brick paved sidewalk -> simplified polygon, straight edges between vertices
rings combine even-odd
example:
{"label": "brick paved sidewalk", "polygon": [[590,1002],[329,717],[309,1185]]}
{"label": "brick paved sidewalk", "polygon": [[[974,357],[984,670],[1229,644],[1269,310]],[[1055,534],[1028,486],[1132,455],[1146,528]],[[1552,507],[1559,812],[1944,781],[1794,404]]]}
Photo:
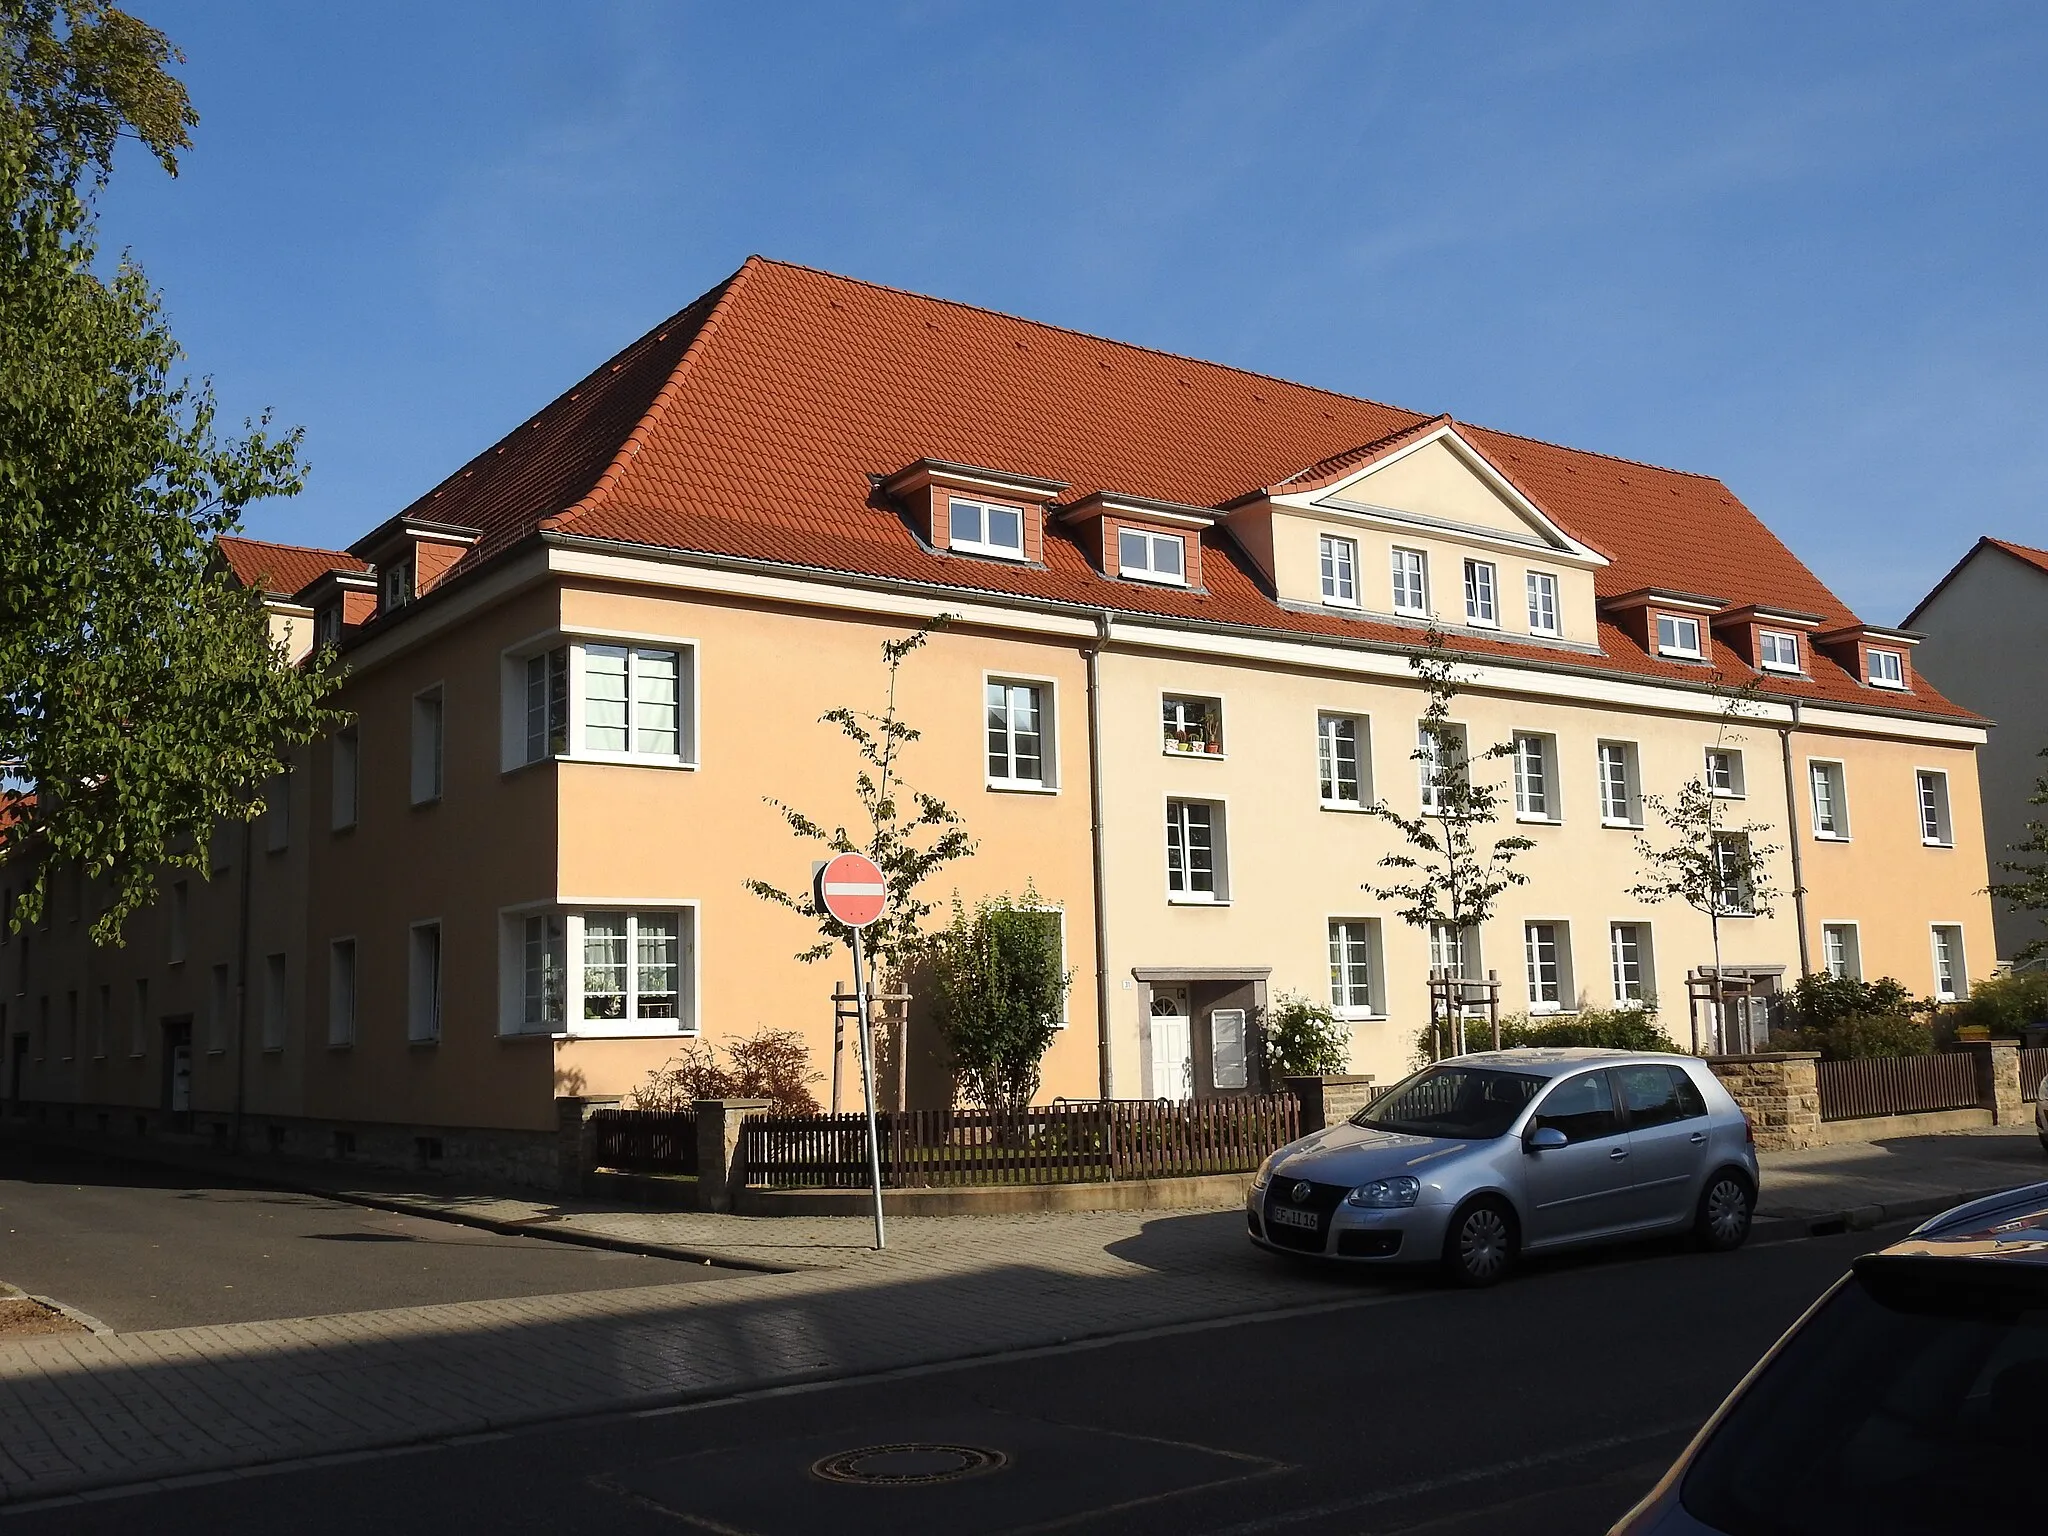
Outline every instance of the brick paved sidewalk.
{"label": "brick paved sidewalk", "polygon": [[[1415,1293],[1281,1262],[1249,1250],[1236,1211],[897,1219],[887,1253],[867,1250],[865,1222],[840,1218],[738,1218],[600,1208],[589,1202],[458,1196],[355,1182],[332,1193],[542,1231],[569,1227],[585,1238],[667,1245],[792,1268],[682,1285],[109,1336],[77,1335],[0,1344],[0,1502],[48,1496],[203,1471],[432,1440],[554,1418],[941,1361],[1166,1325],[1318,1305],[1356,1305]],[[1892,1209],[2036,1180],[2048,1167],[2031,1137],[1993,1134],[1862,1144],[1767,1158],[1765,1218],[1798,1226],[1835,1213]]]}

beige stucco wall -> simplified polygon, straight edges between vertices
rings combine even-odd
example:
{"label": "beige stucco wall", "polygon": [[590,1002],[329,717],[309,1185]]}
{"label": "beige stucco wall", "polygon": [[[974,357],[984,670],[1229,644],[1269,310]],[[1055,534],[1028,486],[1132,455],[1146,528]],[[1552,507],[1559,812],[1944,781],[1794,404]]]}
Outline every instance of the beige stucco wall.
{"label": "beige stucco wall", "polygon": [[[1912,666],[1951,699],[1996,721],[1988,745],[1980,752],[1981,804],[1989,861],[1994,868],[2009,847],[2026,839],[2028,821],[2048,818],[2048,811],[2028,803],[2036,782],[2048,768],[2040,753],[2048,744],[2048,688],[2042,684],[2040,658],[2048,653],[2048,575],[2002,552],[1986,548],[1970,559],[1912,620],[1927,638],[1912,654]],[[1994,912],[1997,954],[2005,960],[2047,932],[2039,914],[2014,912],[1998,904]]]}

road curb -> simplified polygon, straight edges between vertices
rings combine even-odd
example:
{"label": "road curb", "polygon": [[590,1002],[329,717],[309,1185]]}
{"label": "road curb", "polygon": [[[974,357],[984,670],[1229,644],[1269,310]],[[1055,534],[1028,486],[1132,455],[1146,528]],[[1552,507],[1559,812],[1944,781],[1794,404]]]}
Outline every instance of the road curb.
{"label": "road curb", "polygon": [[1760,1217],[1753,1223],[1750,1238],[1751,1243],[1769,1243],[1828,1236],[1850,1231],[1861,1231],[1897,1221],[1926,1218],[1979,1199],[2002,1194],[2017,1186],[2004,1184],[1988,1188],[1881,1203],[1866,1204],[1834,1211],[1775,1217]]}

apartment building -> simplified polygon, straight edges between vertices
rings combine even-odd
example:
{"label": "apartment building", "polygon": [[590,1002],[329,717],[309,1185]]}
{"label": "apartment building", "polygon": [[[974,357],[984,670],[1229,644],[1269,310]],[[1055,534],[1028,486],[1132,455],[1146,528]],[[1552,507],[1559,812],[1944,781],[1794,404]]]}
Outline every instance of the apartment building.
{"label": "apartment building", "polygon": [[[1914,634],[1861,623],[1718,481],[1553,445],[756,258],[343,553],[222,541],[230,568],[264,592],[288,655],[333,643],[347,666],[348,729],[304,753],[262,825],[226,835],[214,880],[179,877],[119,951],[92,953],[63,911],[0,954],[11,1095],[109,1121],[174,1113],[217,1126],[237,1110],[279,1145],[487,1162],[545,1182],[559,1100],[624,1094],[688,1039],[796,1027],[828,1067],[838,963],[798,964],[814,932],[744,883],[802,884],[811,864],[771,801],[852,824],[854,758],[824,712],[882,708],[881,642],[945,616],[899,677],[909,781],[961,811],[978,846],[932,894],[1035,891],[1060,917],[1073,983],[1067,1026],[1046,1061],[1046,1095],[1146,1097],[1235,1091],[1251,1082],[1258,1013],[1286,990],[1328,1000],[1349,1023],[1354,1067],[1392,1077],[1408,1064],[1433,962],[1500,976],[1508,1009],[1548,1013],[1655,997],[1684,1034],[1684,976],[1714,958],[1704,916],[1631,900],[1649,801],[1700,775],[1779,845],[1771,910],[1723,921],[1722,965],[1762,988],[1824,966],[1956,994],[1991,954],[1975,761],[1986,723],[1942,697],[1912,666]],[[1423,804],[1412,654],[1434,626],[1463,660],[1457,717],[1473,750],[1511,741],[1499,771],[1530,874],[1479,932],[1417,932],[1368,893],[1398,835],[1366,806]],[[944,1092],[922,1002],[909,1025],[911,1102]],[[1758,702],[1730,730],[1725,691],[1759,678]]]}

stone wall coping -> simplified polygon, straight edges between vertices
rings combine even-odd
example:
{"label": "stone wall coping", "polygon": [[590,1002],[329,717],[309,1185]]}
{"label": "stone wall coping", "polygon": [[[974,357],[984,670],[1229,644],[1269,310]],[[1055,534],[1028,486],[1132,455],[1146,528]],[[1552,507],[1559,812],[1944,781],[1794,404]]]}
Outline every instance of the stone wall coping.
{"label": "stone wall coping", "polygon": [[1967,1051],[1980,1049],[2001,1048],[2015,1050],[2022,1049],[2022,1041],[2009,1037],[1995,1037],[1987,1040],[1956,1040],[1943,1048],[1948,1051]]}
{"label": "stone wall coping", "polygon": [[1297,1075],[1287,1077],[1283,1080],[1290,1083],[1297,1082],[1317,1082],[1327,1085],[1349,1085],[1370,1084],[1376,1081],[1375,1074],[1324,1074],[1319,1076]]}
{"label": "stone wall coping", "polygon": [[1709,1056],[1704,1058],[1710,1065],[1757,1062],[1764,1063],[1799,1061],[1818,1061],[1821,1053],[1817,1051],[1784,1051],[1734,1055]]}
{"label": "stone wall coping", "polygon": [[751,1111],[768,1109],[773,1106],[774,1101],[763,1098],[727,1098],[694,1100],[696,1107],[700,1113],[707,1109],[729,1111]]}

